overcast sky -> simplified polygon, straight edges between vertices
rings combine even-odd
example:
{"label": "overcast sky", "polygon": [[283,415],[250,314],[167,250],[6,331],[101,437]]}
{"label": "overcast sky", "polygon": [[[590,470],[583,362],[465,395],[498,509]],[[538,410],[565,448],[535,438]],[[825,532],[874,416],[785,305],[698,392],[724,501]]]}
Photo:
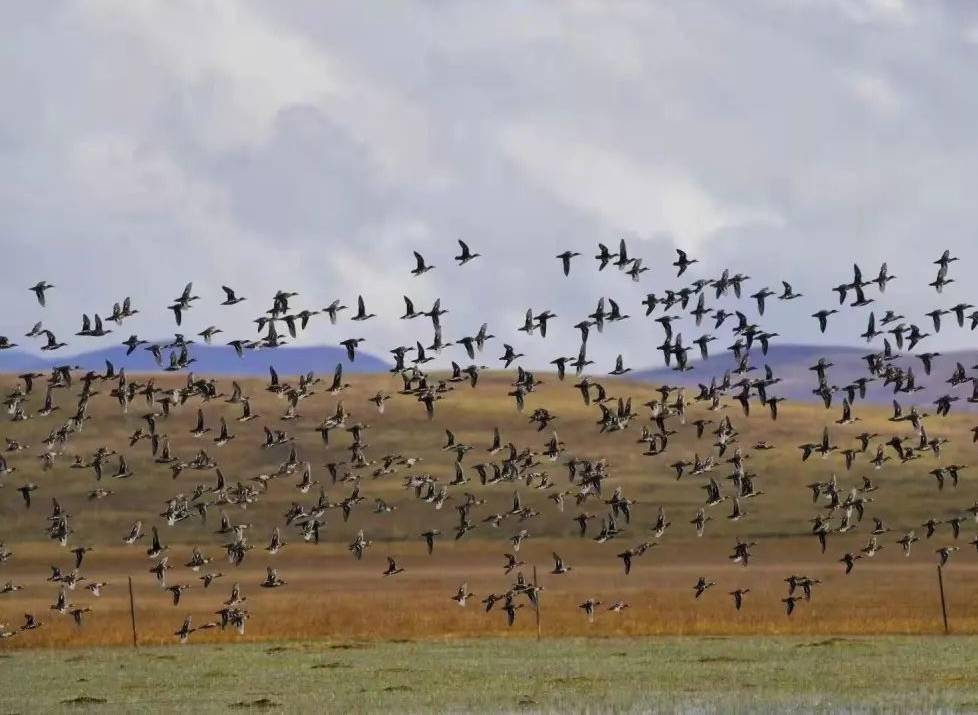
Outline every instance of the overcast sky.
{"label": "overcast sky", "polygon": [[[682,286],[669,266],[679,246],[701,261],[687,277],[714,277],[725,267],[750,274],[749,292],[788,279],[806,298],[771,307],[761,324],[792,342],[854,343],[868,311],[849,310],[819,339],[809,314],[836,301],[829,287],[850,280],[852,259],[874,274],[884,259],[899,278],[874,308],[895,308],[924,325],[923,312],[978,297],[968,277],[978,264],[978,92],[978,4],[888,0],[709,2],[280,2],[51,1],[4,4],[0,26],[0,246],[1,333],[28,345],[23,333],[40,318],[76,350],[112,343],[74,338],[82,312],[106,312],[127,294],[143,313],[120,331],[155,339],[174,331],[167,305],[191,279],[202,300],[188,316],[187,333],[218,323],[231,336],[252,335],[250,322],[277,288],[299,291],[297,307],[321,308],[337,297],[352,306],[359,291],[379,318],[359,326],[314,323],[301,342],[309,344],[363,336],[378,355],[429,327],[399,319],[404,293],[426,307],[441,295],[448,339],[474,334],[485,319],[495,334],[513,336],[527,307],[558,313],[549,342],[521,337],[517,346],[542,362],[577,347],[573,327],[602,295],[616,297],[633,316],[644,293]],[[633,320],[594,344],[594,357],[606,361],[619,351],[635,366],[658,363],[659,326]],[[598,276],[592,258],[598,241],[614,245],[622,236],[651,269],[637,286],[612,268]],[[963,259],[951,268],[958,281],[941,297],[926,286],[945,247]],[[934,348],[970,347],[976,334],[949,328],[935,338]],[[452,264],[459,236],[485,257],[461,269]],[[42,278],[58,285],[43,312],[26,288]],[[585,253],[565,280],[553,255],[567,248]],[[217,308],[224,282],[250,299],[233,309]],[[420,279],[410,276],[415,248],[438,268]]]}

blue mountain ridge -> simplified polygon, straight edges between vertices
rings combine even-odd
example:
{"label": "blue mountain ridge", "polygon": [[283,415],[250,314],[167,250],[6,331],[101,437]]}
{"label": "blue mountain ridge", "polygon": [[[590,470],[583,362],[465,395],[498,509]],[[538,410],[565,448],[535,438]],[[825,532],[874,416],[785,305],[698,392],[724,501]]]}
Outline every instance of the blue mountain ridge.
{"label": "blue mountain ridge", "polygon": [[[190,347],[191,356],[197,360],[190,367],[195,373],[221,375],[267,375],[270,364],[282,375],[305,373],[311,370],[319,374],[331,373],[338,362],[342,362],[344,371],[352,373],[371,373],[386,372],[391,364],[373,355],[357,350],[355,362],[348,362],[345,348],[332,346],[307,346],[245,351],[244,356],[239,358],[231,346],[195,344]],[[113,346],[72,355],[56,353],[39,356],[13,349],[0,352],[0,372],[11,373],[32,370],[43,370],[62,365],[77,366],[84,370],[104,371],[106,360],[111,361],[117,370],[123,368],[130,372],[156,372],[160,370],[152,355],[141,346],[127,357],[125,346]],[[169,350],[163,350],[165,365]]]}
{"label": "blue mountain ridge", "polygon": [[[765,364],[769,366],[781,381],[768,390],[770,394],[794,400],[820,400],[811,392],[817,385],[816,373],[810,369],[821,356],[834,365],[827,370],[827,379],[830,385],[844,387],[858,378],[869,376],[865,355],[878,350],[877,346],[844,346],[785,344],[771,346],[767,355],[763,355],[758,347],[752,350],[750,364],[757,369],[750,373],[750,377],[763,377]],[[957,406],[968,406],[964,399],[971,396],[971,382],[952,388],[946,382],[957,362],[961,362],[969,373],[978,360],[978,350],[946,352],[933,360],[932,375],[926,375],[921,361],[909,353],[903,353],[895,363],[903,368],[912,367],[917,379],[917,384],[925,389],[911,395],[893,395],[892,385],[884,388],[880,380],[868,384],[866,402],[888,405],[894,397],[902,403],[924,405],[945,394],[961,396]],[[666,366],[629,372],[629,377],[658,384],[664,383],[696,388],[700,383],[708,385],[712,377],[722,379],[724,371],[737,369],[737,362],[728,350],[711,356],[706,360],[691,361],[692,370],[683,373]],[[740,377],[732,375],[734,382]],[[841,404],[841,394],[837,400]]]}
{"label": "blue mountain ridge", "polygon": [[[333,346],[284,347],[247,352],[239,359],[232,348],[220,345],[193,344],[191,354],[197,359],[190,368],[201,374],[253,376],[267,376],[270,364],[282,375],[291,375],[313,371],[320,375],[331,372],[337,363],[342,363],[345,372],[363,374],[387,372],[392,364],[370,354],[358,350],[355,362],[348,362],[344,348]],[[817,383],[815,373],[808,369],[822,356],[834,364],[828,371],[829,384],[842,387],[869,373],[863,357],[876,348],[848,346],[787,344],[771,346],[766,357],[757,348],[752,352],[751,363],[756,369],[750,375],[760,377],[767,364],[782,381],[769,392],[793,400],[819,400],[811,392]],[[160,370],[150,354],[141,347],[127,358],[125,346],[114,346],[72,355],[51,354],[35,355],[14,349],[0,352],[0,373],[17,373],[68,364],[87,370],[103,371],[107,359],[118,369],[123,368],[130,372],[156,372]],[[958,407],[970,407],[964,398],[971,396],[971,383],[952,388],[945,382],[957,362],[961,362],[969,372],[978,361],[978,350],[948,352],[934,359],[933,375],[926,376],[920,361],[911,354],[903,354],[896,363],[904,367],[912,366],[924,390],[914,394],[896,396],[901,403],[924,405],[947,393],[959,395]],[[701,383],[708,384],[712,376],[721,379],[725,371],[736,369],[736,363],[730,352],[713,354],[706,360],[692,360],[693,371],[679,372],[665,366],[632,370],[626,378],[658,384],[680,385],[695,388]],[[868,403],[889,404],[893,398],[892,389],[875,382],[870,384],[866,399]]]}

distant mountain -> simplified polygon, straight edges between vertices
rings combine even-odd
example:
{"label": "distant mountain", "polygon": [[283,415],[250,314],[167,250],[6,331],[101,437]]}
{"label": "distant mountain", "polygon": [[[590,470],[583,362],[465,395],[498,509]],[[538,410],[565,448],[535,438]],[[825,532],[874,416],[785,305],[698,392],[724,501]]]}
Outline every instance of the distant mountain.
{"label": "distant mountain", "polygon": [[[194,344],[190,352],[196,360],[191,367],[195,373],[221,375],[266,376],[270,364],[283,376],[313,371],[321,375],[331,372],[339,361],[349,373],[379,373],[388,371],[390,364],[375,356],[358,351],[355,362],[349,363],[343,348],[333,346],[283,347],[272,350],[246,351],[244,357],[239,359],[231,347]],[[815,373],[809,369],[821,356],[834,365],[828,369],[828,384],[843,387],[868,374],[866,361],[862,358],[872,350],[868,347],[773,344],[765,357],[757,347],[751,354],[752,376],[761,376],[767,364],[781,381],[769,392],[789,399],[810,401],[820,399],[811,393],[817,384]],[[104,371],[106,359],[130,372],[155,372],[160,370],[150,353],[140,348],[127,358],[123,345],[74,355],[50,354],[38,356],[16,350],[0,351],[0,373],[17,373],[32,370],[44,370],[57,365],[72,364],[87,370]],[[978,362],[978,350],[944,353],[934,359],[932,375],[926,376],[920,359],[907,352],[895,363],[903,368],[912,367],[919,386],[926,388],[912,395],[902,394],[896,397],[902,404],[928,405],[939,396],[950,393],[961,397],[954,409],[977,406],[966,402],[972,391],[971,382],[952,388],[946,382],[957,362],[961,362],[969,373],[978,375],[973,368]],[[721,380],[724,372],[738,367],[731,353],[724,351],[710,356],[706,361],[692,360],[693,371],[681,372],[665,367],[636,370],[628,374],[628,378],[659,384],[683,385],[695,388],[699,383],[708,384],[713,376]],[[866,402],[888,405],[893,398],[892,386],[883,387],[878,381],[869,385]]]}
{"label": "distant mountain", "polygon": [[[386,372],[391,365],[368,353],[357,351],[355,362],[349,363],[344,348],[331,346],[285,347],[245,352],[239,359],[233,349],[226,346],[195,344],[191,348],[191,356],[197,360],[190,367],[196,373],[222,375],[267,375],[270,364],[283,376],[313,371],[319,374],[331,373],[337,363],[342,362],[344,371],[355,373],[367,373]],[[80,366],[84,370],[104,371],[106,359],[111,361],[116,369],[124,368],[130,372],[155,372],[161,370],[150,353],[141,347],[127,357],[125,346],[115,346],[73,355],[57,353],[39,356],[14,350],[0,351],[0,372],[10,373],[31,370],[42,370],[58,365]],[[164,360],[168,359],[168,351],[164,351]]]}
{"label": "distant mountain", "polygon": [[[813,371],[807,369],[823,357],[834,364],[829,371],[830,383],[842,386],[867,373],[867,363],[861,358],[872,350],[848,346],[791,345],[771,345],[767,355],[763,355],[758,347],[752,350],[751,365],[757,368],[751,375],[763,374],[764,366],[768,365],[782,381],[776,388],[777,394],[790,398],[811,397],[811,391],[818,382]],[[682,373],[669,367],[652,368],[633,372],[634,376],[648,381],[691,386],[701,383],[708,384],[712,376],[721,379],[725,371],[736,369],[737,363],[731,351],[715,352],[706,360],[690,361],[694,369]]]}
{"label": "distant mountain", "polygon": [[[821,356],[834,365],[827,372],[829,385],[844,387],[860,377],[868,376],[867,362],[862,357],[873,351],[875,347],[828,346],[787,344],[771,346],[766,356],[761,354],[759,347],[752,351],[751,363],[756,369],[751,376],[762,376],[765,364],[769,366],[782,381],[771,389],[771,393],[791,399],[818,400],[811,392],[817,385],[817,376],[809,369]],[[966,383],[953,389],[946,382],[957,362],[961,362],[971,375],[978,358],[978,350],[946,353],[934,358],[931,376],[926,375],[921,361],[909,352],[904,354],[894,363],[904,368],[912,367],[917,379],[917,384],[925,389],[910,395],[900,395],[896,398],[902,403],[924,405],[945,394],[959,395],[962,399],[956,404],[962,407],[966,405],[964,398],[971,397],[971,383]],[[725,351],[691,363],[693,370],[681,372],[665,367],[640,370],[630,373],[629,377],[652,382],[696,387],[699,383],[707,384],[714,375],[719,381],[726,370],[733,370],[738,366],[731,353]],[[887,404],[894,398],[892,386],[883,387],[878,381],[868,385],[866,401]]]}

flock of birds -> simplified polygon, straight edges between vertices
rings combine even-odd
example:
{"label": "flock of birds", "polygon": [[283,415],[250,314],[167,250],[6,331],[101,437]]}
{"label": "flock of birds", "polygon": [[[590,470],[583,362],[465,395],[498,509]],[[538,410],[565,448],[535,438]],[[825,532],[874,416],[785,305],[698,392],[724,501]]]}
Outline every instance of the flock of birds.
{"label": "flock of birds", "polygon": [[[216,381],[191,373],[195,341],[178,332],[172,342],[151,342],[132,334],[123,342],[129,355],[140,349],[151,352],[162,371],[188,373],[184,387],[161,389],[150,375],[142,383],[109,363],[104,373],[81,370],[67,362],[46,372],[26,372],[3,400],[12,421],[51,420],[40,454],[9,436],[0,463],[0,486],[13,483],[6,493],[29,511],[42,494],[51,501],[51,513],[37,517],[39,525],[74,558],[69,567],[50,567],[57,615],[70,615],[79,626],[93,613],[93,600],[82,606],[71,601],[79,585],[95,600],[109,584],[81,574],[91,547],[79,544],[70,513],[59,503],[57,480],[16,481],[19,459],[39,460],[43,473],[64,464],[93,478],[89,500],[126,499],[119,485],[136,476],[124,453],[145,444],[159,472],[177,479],[184,473],[213,473],[212,481],[172,495],[161,512],[135,521],[120,541],[144,551],[153,564],[149,570],[177,607],[191,584],[173,581],[174,564],[160,529],[207,517],[208,509],[220,510],[219,545],[231,565],[241,565],[254,548],[251,525],[234,521],[225,510],[250,507],[283,481],[299,493],[263,548],[269,560],[286,547],[290,532],[306,543],[326,540],[328,514],[338,512],[349,521],[366,499],[360,479],[406,472],[404,490],[437,513],[451,500],[458,522],[420,533],[430,555],[441,538],[461,539],[473,531],[497,533],[512,521],[503,570],[516,581],[480,600],[487,613],[498,605],[511,626],[523,606],[538,607],[543,585],[525,578],[519,553],[541,511],[525,502],[518,487],[544,493],[558,512],[573,504],[580,536],[604,544],[627,535],[636,503],[621,487],[607,488],[614,472],[608,459],[577,456],[554,432],[540,450],[504,441],[497,425],[487,447],[464,444],[448,429],[442,451],[454,457],[454,478],[446,483],[420,469],[419,459],[396,454],[368,457],[367,424],[355,420],[341,398],[348,385],[338,364],[330,382],[309,373],[287,382],[271,367],[267,390],[284,400],[281,422],[300,425],[299,404],[321,391],[340,399],[315,428],[326,446],[335,445],[336,435],[348,434],[347,458],[327,464],[332,483],[350,483],[350,495],[333,503],[286,430],[265,427],[262,449],[281,450],[285,457],[276,470],[237,482],[226,479],[219,461],[205,447],[186,460],[175,453],[164,430],[174,430],[179,406],[199,403],[187,432],[218,450],[241,444],[231,427],[259,419],[238,381],[226,395]],[[705,358],[724,325],[733,335],[731,368],[692,389],[661,384],[656,397],[636,409],[630,396],[612,397],[589,369],[588,346],[608,325],[632,319],[616,300],[600,298],[594,311],[573,324],[581,339],[577,351],[551,360],[558,382],[570,381],[585,405],[596,410],[598,433],[619,433],[641,420],[639,439],[646,456],[664,455],[681,429],[710,440],[707,455],[678,456],[669,466],[678,480],[698,480],[706,498],[689,523],[701,537],[721,505],[730,506],[726,519],[736,523],[748,516],[748,504],[764,493],[748,465],[750,451],[776,448],[766,440],[744,447],[727,404],[739,405],[745,417],[756,405],[776,421],[783,398],[775,393],[780,379],[770,367],[756,367],[778,335],[759,325],[769,300],[789,302],[801,297],[786,281],[780,293],[765,287],[747,295],[749,276],[724,270],[715,278],[700,278],[643,299],[644,317],[661,327],[663,363],[677,371],[694,370],[691,350]],[[866,373],[847,385],[833,385],[825,358],[810,367],[816,382],[812,392],[828,408],[841,399],[840,425],[856,424],[855,406],[873,382],[894,391],[893,425],[910,425],[913,435],[861,433],[853,444],[835,444],[828,426],[816,440],[800,445],[801,457],[840,455],[847,471],[859,460],[875,468],[932,458],[937,488],[956,484],[966,464],[943,464],[942,449],[948,440],[928,432],[928,421],[948,415],[955,401],[978,402],[978,379],[956,364],[931,414],[899,404],[921,389],[913,364],[901,363],[901,350],[913,351],[931,336],[928,329],[891,310],[871,312],[862,338],[875,346],[865,355]],[[397,396],[417,403],[430,420],[460,382],[477,389],[484,366],[475,363],[495,338],[485,323],[471,335],[445,340],[440,299],[425,312],[405,295],[402,319],[428,322],[434,337],[391,348],[394,372],[403,382]],[[255,321],[258,336],[226,342],[238,354],[281,347],[307,329],[318,314],[336,325],[348,314],[351,325],[375,318],[360,295],[353,310],[337,299],[321,310],[295,309],[297,293],[279,290]],[[808,485],[819,513],[811,520],[811,535],[826,553],[831,536],[857,529],[879,488],[868,476],[849,489],[834,476]],[[141,421],[125,445],[104,445],[87,455],[71,454],[72,438],[88,426],[90,401],[101,393],[125,413],[143,404]],[[851,280],[834,287],[839,305],[812,314],[821,333],[839,310],[881,304],[894,277],[885,264],[868,280],[856,265]],[[558,416],[535,402],[535,389],[544,382],[517,362],[523,357],[512,338],[498,359],[503,369],[518,365],[507,396],[540,432],[551,428]],[[196,626],[188,615],[174,635],[183,643],[196,631],[232,627],[243,633],[250,615],[241,583],[234,583],[228,598],[216,605],[219,618]],[[127,297],[103,317],[83,315],[77,337],[106,337],[141,313]],[[627,575],[637,560],[660,543],[671,524],[661,506],[644,539],[626,548],[611,547]],[[601,244],[595,258],[599,272],[612,267],[638,283],[649,269],[622,241],[615,252]],[[978,502],[949,519],[931,519],[894,540],[908,557],[922,528],[928,540],[945,524],[957,540],[963,523],[978,516]],[[891,529],[876,516],[865,547],[838,559],[846,573],[881,550]],[[471,466],[482,485],[517,488],[498,512],[470,490],[469,462],[478,451],[487,456]],[[224,575],[200,544],[181,565],[194,573],[205,591]],[[937,334],[944,316],[953,315],[959,328],[978,326],[978,308],[960,303],[925,313]],[[787,615],[812,596],[819,579],[790,574],[783,603]],[[529,309],[515,332],[545,338],[556,313]],[[190,282],[167,308],[181,327],[201,299]],[[39,321],[25,335],[47,353],[68,346]],[[623,600],[588,598],[579,607],[590,621],[601,610],[619,614],[630,606]],[[426,365],[447,349],[463,356],[448,375],[426,372]],[[954,281],[949,270],[957,259],[946,250],[936,261],[935,293]],[[728,559],[745,567],[752,562],[756,541],[737,538]],[[42,627],[42,619],[29,612],[20,627],[0,625],[2,639]],[[579,270],[580,253],[567,251],[555,257],[564,276]],[[220,401],[229,404],[217,425],[208,424],[200,405]],[[347,548],[360,561],[373,542],[361,528]],[[58,287],[43,280],[30,288],[43,310]],[[285,588],[289,582],[270,564],[260,588]],[[678,280],[698,261],[679,249],[673,265]],[[711,330],[686,343],[679,328],[682,319]],[[939,364],[939,352],[916,352],[926,376]],[[365,340],[352,336],[339,342],[352,363]],[[449,598],[463,608],[475,596],[463,582]],[[372,512],[396,519],[396,506],[376,496]],[[411,274],[419,278],[436,268],[417,252]],[[481,257],[461,240],[457,264],[465,266]],[[546,468],[562,464],[570,486],[560,489]],[[554,552],[552,576],[568,575],[574,567]],[[247,299],[225,285],[222,306],[236,306]],[[380,390],[369,401],[380,415],[393,396]],[[690,590],[698,599],[717,583],[701,576]],[[936,558],[943,567],[958,548],[953,543],[936,548]],[[739,611],[751,589],[739,587],[727,592]],[[195,335],[210,345],[223,329],[210,325]],[[391,579],[406,570],[390,555],[383,576]],[[630,372],[619,355],[608,375],[621,376]],[[16,555],[0,541],[0,567]],[[0,597],[24,587],[9,580],[0,587]],[[688,407],[703,407],[705,417],[687,419]],[[0,351],[18,346],[7,337],[0,336]],[[318,484],[318,499],[302,500]],[[33,396],[42,393],[43,399],[31,413]]]}

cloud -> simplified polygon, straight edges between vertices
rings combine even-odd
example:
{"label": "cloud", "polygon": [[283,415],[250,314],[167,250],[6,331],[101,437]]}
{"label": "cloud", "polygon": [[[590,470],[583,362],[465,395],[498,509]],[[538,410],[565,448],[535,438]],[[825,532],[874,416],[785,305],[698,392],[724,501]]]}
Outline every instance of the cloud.
{"label": "cloud", "polygon": [[857,72],[849,74],[846,78],[855,96],[875,110],[883,114],[893,114],[901,110],[902,100],[898,91],[884,76]]}
{"label": "cloud", "polygon": [[[143,311],[131,329],[151,339],[174,331],[166,305],[190,279],[204,298],[188,315],[187,333],[218,323],[231,335],[253,335],[253,320],[277,289],[297,290],[299,306],[315,310],[340,297],[350,306],[362,292],[378,319],[354,326],[314,321],[303,342],[334,342],[362,329],[375,353],[430,337],[423,321],[400,321],[403,294],[427,308],[439,296],[451,311],[445,318],[447,339],[473,334],[484,321],[537,364],[577,350],[576,324],[605,295],[637,317],[645,293],[681,287],[670,266],[677,245],[701,259],[687,277],[713,278],[726,268],[751,274],[750,291],[788,279],[806,298],[772,306],[763,324],[793,342],[812,338],[808,315],[835,300],[828,288],[845,280],[854,260],[870,273],[885,259],[900,279],[880,302],[922,323],[927,309],[969,299],[964,276],[940,298],[927,288],[934,258],[946,246],[972,265],[978,256],[970,227],[978,224],[970,188],[978,163],[973,137],[978,105],[961,81],[978,71],[978,56],[968,38],[978,15],[953,4],[862,1],[759,0],[755,3],[405,3],[390,7],[381,23],[367,3],[79,0],[17,5],[0,30],[0,161],[7,177],[0,187],[0,297],[7,309],[0,334],[20,335],[40,317],[61,335],[74,333],[82,312],[103,312],[128,293]],[[659,330],[633,317],[593,344],[599,365],[624,351],[627,365],[654,363]],[[636,285],[613,268],[597,274],[592,258],[597,241],[614,245],[624,236],[652,270]],[[512,335],[527,307],[559,313],[549,340]],[[864,328],[865,312],[851,310],[829,326],[833,342],[853,342]],[[26,287],[43,278],[57,284],[48,311],[39,311]],[[461,270],[453,265],[457,238],[464,238],[484,257]],[[971,334],[954,328],[937,337],[935,349],[970,345]],[[231,309],[219,309],[220,284],[232,285],[250,300]],[[419,280],[409,275],[415,249],[439,267]],[[583,253],[566,280],[554,256],[567,248]]]}
{"label": "cloud", "polygon": [[530,127],[511,126],[503,128],[500,139],[501,148],[514,162],[525,169],[531,178],[541,189],[551,192],[569,205],[592,213],[615,230],[645,236],[664,232],[672,237],[678,246],[697,252],[717,231],[754,224],[778,224],[782,219],[765,210],[723,205],[693,179],[678,170],[649,163],[638,163],[615,151],[590,144],[584,139]]}
{"label": "cloud", "polygon": [[[180,97],[192,105],[196,122],[187,126],[204,148],[217,153],[260,144],[269,139],[281,110],[295,106],[315,106],[344,124],[351,134],[375,148],[376,156],[391,163],[391,171],[404,167],[395,162],[417,162],[424,159],[423,117],[395,92],[370,81],[298,33],[285,31],[243,3],[216,0],[201,3],[181,2],[170,4],[120,2],[116,0],[92,0],[79,6],[83,23],[95,33],[117,43],[121,37],[140,46],[143,61],[151,62],[155,70],[177,89]],[[396,132],[382,118],[396,116],[403,122]],[[417,131],[411,135],[409,121]]]}
{"label": "cloud", "polygon": [[890,23],[898,25],[907,25],[913,22],[914,15],[909,4],[904,0],[835,0],[836,7],[851,21],[862,24],[879,23]]}

